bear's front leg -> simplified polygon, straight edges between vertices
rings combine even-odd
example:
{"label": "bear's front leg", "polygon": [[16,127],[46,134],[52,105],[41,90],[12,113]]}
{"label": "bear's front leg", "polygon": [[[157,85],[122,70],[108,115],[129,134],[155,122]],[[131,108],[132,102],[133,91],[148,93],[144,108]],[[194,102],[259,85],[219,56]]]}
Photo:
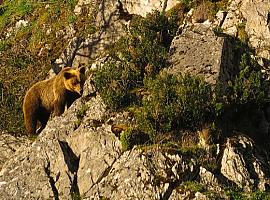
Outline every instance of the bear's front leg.
{"label": "bear's front leg", "polygon": [[64,113],[65,107],[65,102],[63,101],[60,100],[62,99],[57,99],[54,104],[54,114],[55,116],[59,116]]}
{"label": "bear's front leg", "polygon": [[37,121],[33,114],[28,114],[30,115],[25,115],[25,125],[27,132],[29,136],[35,135],[37,134],[36,131]]}

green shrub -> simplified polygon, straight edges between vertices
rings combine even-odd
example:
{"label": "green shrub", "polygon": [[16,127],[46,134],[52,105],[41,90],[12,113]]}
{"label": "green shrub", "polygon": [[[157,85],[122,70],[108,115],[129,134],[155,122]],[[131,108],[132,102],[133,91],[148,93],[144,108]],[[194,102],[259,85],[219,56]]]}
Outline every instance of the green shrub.
{"label": "green shrub", "polygon": [[218,88],[217,97],[218,95],[218,101],[231,106],[238,106],[242,107],[251,106],[262,106],[269,102],[269,82],[264,77],[257,63],[247,54],[243,54],[241,58],[240,67],[239,65],[240,70],[238,75],[236,76],[234,80],[228,82],[228,85]]}
{"label": "green shrub", "polygon": [[166,45],[167,44],[163,42],[165,42],[170,31],[169,28],[169,22],[168,17],[158,11],[154,11],[151,13],[147,14],[146,18],[144,18],[140,16],[134,16],[130,23],[130,34],[135,37],[139,37],[142,40],[146,39],[151,41],[156,40],[162,44],[162,45]]}
{"label": "green shrub", "polygon": [[242,190],[238,188],[227,188],[225,192],[228,197],[229,195],[230,199],[237,200],[265,200],[269,199],[270,195],[269,192],[256,191],[250,192],[252,193],[247,193]]}
{"label": "green shrub", "polygon": [[202,184],[195,181],[185,181],[187,182],[183,182],[180,186],[180,188],[185,189],[183,190],[188,190],[194,192],[204,192],[206,190]]}
{"label": "green shrub", "polygon": [[127,129],[126,131],[122,132],[120,136],[120,140],[122,145],[122,147],[124,151],[128,150],[132,148],[132,129]]}
{"label": "green shrub", "polygon": [[243,22],[237,26],[237,34],[240,41],[247,44],[249,39],[247,33],[245,29],[246,25],[246,22]]}
{"label": "green shrub", "polygon": [[243,193],[243,191],[238,188],[228,188],[225,192],[228,197],[233,200],[244,200],[246,199]]}
{"label": "green shrub", "polygon": [[215,8],[214,10],[215,4],[209,1],[204,1],[198,5],[194,11],[193,17],[195,21],[201,23],[207,20],[211,20],[212,21],[215,17]]}
{"label": "green shrub", "polygon": [[68,17],[68,23],[74,23],[76,21],[77,17],[74,15],[72,15]]}
{"label": "green shrub", "polygon": [[248,199],[253,200],[266,200],[270,199],[270,195],[269,192],[267,193],[268,192],[256,191],[252,193]]}
{"label": "green shrub", "polygon": [[83,119],[83,118],[86,114],[87,110],[89,109],[88,105],[84,104],[83,104],[79,110],[77,111],[76,115],[78,119]]}
{"label": "green shrub", "polygon": [[0,52],[6,50],[9,46],[9,44],[7,40],[0,40]]}
{"label": "green shrub", "polygon": [[122,147],[124,151],[132,149],[133,146],[136,145],[142,145],[149,144],[150,142],[150,140],[149,135],[136,129],[130,128],[128,128],[128,129],[122,132],[120,136],[120,140],[122,145]]}
{"label": "green shrub", "polygon": [[114,110],[136,104],[140,104],[139,100],[134,92],[137,89],[143,87],[143,79],[146,77],[154,77],[158,74],[160,70],[167,66],[167,54],[168,50],[166,47],[167,36],[169,35],[168,28],[169,26],[167,17],[157,12],[148,15],[147,18],[136,16],[132,19],[129,32],[111,47],[109,51],[109,59],[105,62],[103,66],[98,69],[94,78],[97,89],[108,106]]}
{"label": "green shrub", "polygon": [[131,93],[132,89],[139,85],[140,73],[138,69],[134,66],[131,67],[132,64],[128,63],[124,64],[123,62],[116,62],[114,59],[105,63],[103,67],[98,70],[95,75],[94,80],[98,91],[105,102],[110,108],[114,110],[122,108],[127,106],[131,104],[137,100],[135,94]]}
{"label": "green shrub", "polygon": [[27,1],[25,0],[20,0],[22,1],[18,1],[18,4],[16,8],[18,13],[22,16],[26,15],[32,12],[33,10],[33,5]]}
{"label": "green shrub", "polygon": [[[264,76],[261,71],[261,67],[253,60],[252,60],[248,54],[243,54],[239,66],[239,72],[234,79],[228,82],[228,84],[224,83],[218,85],[215,96],[216,97],[215,104],[215,112],[216,118],[215,122],[217,127],[221,130],[218,138],[222,140],[231,135],[236,131],[234,130],[239,131],[247,135],[253,139],[256,143],[263,144],[263,142],[267,141],[267,137],[258,128],[255,124],[257,124],[263,116],[257,113],[264,113],[264,108],[268,105],[270,100],[269,97],[269,82]],[[253,134],[255,131],[257,134]]]}
{"label": "green shrub", "polygon": [[[33,80],[34,74],[30,73],[28,66],[32,64],[32,60],[28,57],[30,56],[23,53],[17,56],[15,55],[0,58],[1,63],[0,66],[1,70],[0,74],[1,86],[0,93],[1,91],[0,106],[0,112],[2,113],[0,119],[0,129],[9,131],[9,133],[18,134],[22,133],[24,130],[22,108],[22,103],[25,92],[28,85],[26,85],[28,78]],[[5,52],[2,54],[6,55]]]}
{"label": "green shrub", "polygon": [[175,75],[164,73],[153,79],[149,79],[145,80],[145,85],[149,93],[149,96],[143,99],[142,106],[135,114],[138,123],[144,132],[150,132],[153,137],[158,133],[164,133],[179,130],[195,130],[209,120],[211,120],[213,115],[212,106],[212,94],[210,85],[209,85],[200,78],[189,75]]}
{"label": "green shrub", "polygon": [[165,13],[168,18],[168,24],[169,34],[172,36],[176,35],[180,25],[181,25],[185,17],[185,15],[189,10],[189,8],[182,2],[177,4]]}
{"label": "green shrub", "polygon": [[77,129],[81,124],[83,119],[86,114],[88,109],[89,109],[88,105],[85,104],[84,103],[81,107],[76,113],[77,120],[74,122],[75,129]]}
{"label": "green shrub", "polygon": [[77,4],[78,0],[64,0],[63,3],[67,4],[71,10],[75,10],[74,9]]}

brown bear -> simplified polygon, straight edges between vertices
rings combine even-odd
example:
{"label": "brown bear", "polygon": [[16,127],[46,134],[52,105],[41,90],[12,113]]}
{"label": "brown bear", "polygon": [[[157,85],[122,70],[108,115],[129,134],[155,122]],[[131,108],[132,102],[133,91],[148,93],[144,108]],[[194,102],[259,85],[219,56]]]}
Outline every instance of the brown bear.
{"label": "brown bear", "polygon": [[[38,134],[44,129],[51,114],[52,113],[57,116],[60,116],[64,111],[66,106],[69,107],[76,99],[82,95],[83,90],[83,86],[86,79],[85,72],[85,67],[80,67],[76,69],[70,67],[66,67],[59,72],[56,76],[50,79],[38,82],[31,87],[26,93],[23,103],[24,122],[25,124],[26,130],[30,136],[34,134]],[[38,124],[39,122],[39,129],[40,130],[36,131]]]}

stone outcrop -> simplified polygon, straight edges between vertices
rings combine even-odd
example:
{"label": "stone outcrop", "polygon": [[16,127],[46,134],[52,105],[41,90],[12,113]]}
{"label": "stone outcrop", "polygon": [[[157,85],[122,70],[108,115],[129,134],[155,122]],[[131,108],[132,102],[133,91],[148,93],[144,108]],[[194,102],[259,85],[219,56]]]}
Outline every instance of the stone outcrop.
{"label": "stone outcrop", "polygon": [[179,3],[179,1],[175,0],[163,0],[165,1],[155,0],[150,1],[146,0],[122,0],[121,2],[123,3],[127,11],[132,14],[138,14],[145,17],[147,13],[149,13],[153,11],[154,10],[160,10],[158,11],[168,10],[170,9]]}
{"label": "stone outcrop", "polygon": [[88,38],[84,39],[78,37],[74,37],[69,43],[65,51],[61,54],[60,58],[56,59],[52,64],[52,68],[54,73],[58,73],[62,67],[67,66],[72,66],[76,67],[80,64],[83,65],[87,65],[91,62],[100,57],[105,56],[108,47],[119,39],[120,36],[124,34],[124,28],[125,20],[119,20],[119,15],[118,2],[113,0],[91,1],[79,1],[74,11],[79,17],[82,13],[81,12],[82,9],[89,9],[91,14],[88,18],[93,18],[93,25],[97,30],[94,34],[90,34]]}
{"label": "stone outcrop", "polygon": [[[85,103],[85,98],[90,94],[85,94],[84,98],[80,99],[68,110],[60,117],[56,117],[51,120],[36,141],[30,145],[19,149],[9,161],[5,163],[0,173],[0,195],[5,199],[71,199],[77,195],[85,199],[101,199],[105,197],[116,199],[153,199],[168,198],[180,181],[194,179],[199,171],[198,165],[195,160],[181,155],[162,152],[158,147],[146,151],[134,149],[126,152],[122,152],[119,140],[111,131],[110,125],[103,121],[106,114],[105,107],[98,95]],[[76,114],[83,106],[87,106],[88,109],[78,127],[78,119]],[[107,121],[118,120],[115,117]]]}
{"label": "stone outcrop", "polygon": [[242,188],[248,192],[252,191],[253,188],[257,188],[263,191],[265,191],[268,186],[269,188],[269,169],[267,166],[266,158],[262,159],[264,154],[262,154],[256,149],[253,141],[246,137],[242,136],[237,136],[239,137],[229,139],[227,140],[221,162],[221,173],[227,178],[233,182],[237,184],[238,187]]}
{"label": "stone outcrop", "polygon": [[225,82],[232,79],[239,70],[234,66],[237,66],[237,59],[235,53],[235,44],[230,37],[222,36],[217,36],[212,29],[212,27],[206,24],[194,24],[193,26],[185,28],[182,30],[181,34],[177,35],[173,40],[170,49],[170,59],[171,67],[168,69],[173,73],[187,73],[200,76],[204,78],[208,83],[215,84],[219,80]]}
{"label": "stone outcrop", "polygon": [[134,149],[126,152],[115,162],[107,176],[103,180],[93,187],[92,192],[90,190],[88,195],[89,199],[94,198],[98,199],[101,197],[116,199],[168,199],[175,188],[176,188],[180,181],[189,180],[194,178],[198,172],[195,160],[189,160],[180,155],[173,155],[163,152],[158,147],[147,151],[139,150]]}
{"label": "stone outcrop", "polygon": [[[31,145],[25,148],[19,149],[9,161],[5,163],[1,172],[1,192],[3,199],[11,199],[14,197],[25,199],[53,199],[51,198],[69,199],[73,196],[85,193],[93,185],[99,180],[102,175],[121,154],[120,146],[119,142],[111,131],[109,125],[104,125],[100,128],[93,125],[92,120],[101,121],[104,111],[104,107],[99,98],[94,98],[85,104],[78,102],[61,117],[57,117],[50,121],[47,126],[37,140]],[[87,116],[78,128],[76,113],[81,108],[82,104],[94,112]]]}
{"label": "stone outcrop", "polygon": [[[249,39],[248,42],[251,47],[256,49],[257,55],[268,60],[270,59],[269,46],[270,48],[270,34],[269,23],[270,17],[269,13],[270,7],[270,2],[266,0],[235,0],[230,3],[226,17],[222,25],[221,26],[225,33],[238,37],[239,35],[239,30],[242,25]],[[264,62],[265,65],[269,66],[269,62]]]}
{"label": "stone outcrop", "polygon": [[[120,141],[111,131],[111,126],[109,122],[126,118],[120,114],[106,120],[106,109],[99,96],[86,100],[88,93],[83,98],[78,100],[60,117],[56,117],[51,120],[36,141],[29,145],[19,148],[3,167],[0,173],[0,194],[3,199],[74,199],[76,195],[84,199],[173,199],[180,199],[184,198],[195,199],[208,199],[207,193],[211,192],[224,197],[224,188],[233,184],[241,186],[243,182],[245,186],[264,190],[267,186],[269,175],[266,165],[266,158],[256,152],[256,148],[248,138],[242,136],[238,138],[228,140],[223,151],[216,152],[218,157],[222,156],[220,172],[213,173],[202,166],[201,161],[202,157],[173,150],[168,150],[155,146],[143,149],[135,147],[131,150],[123,152]],[[188,181],[197,181],[207,188],[202,191],[194,191],[188,188],[184,189],[182,185]],[[83,119],[78,119],[77,114],[84,106],[88,108]],[[206,158],[211,154],[205,153]],[[249,162],[250,157],[253,161]]]}

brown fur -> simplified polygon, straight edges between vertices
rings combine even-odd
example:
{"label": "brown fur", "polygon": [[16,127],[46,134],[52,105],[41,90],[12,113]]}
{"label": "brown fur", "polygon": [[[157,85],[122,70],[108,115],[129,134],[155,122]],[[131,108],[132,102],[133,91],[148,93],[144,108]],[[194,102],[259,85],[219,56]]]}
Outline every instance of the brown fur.
{"label": "brown fur", "polygon": [[[29,135],[38,134],[44,129],[51,114],[52,113],[57,116],[59,116],[65,111],[65,106],[69,107],[76,99],[82,95],[82,91],[85,80],[85,68],[83,67],[75,69],[68,67],[61,70],[58,75],[48,80],[41,81],[33,85],[26,93],[23,104],[24,121],[26,129]],[[36,131],[38,122],[40,126],[38,131]]]}

